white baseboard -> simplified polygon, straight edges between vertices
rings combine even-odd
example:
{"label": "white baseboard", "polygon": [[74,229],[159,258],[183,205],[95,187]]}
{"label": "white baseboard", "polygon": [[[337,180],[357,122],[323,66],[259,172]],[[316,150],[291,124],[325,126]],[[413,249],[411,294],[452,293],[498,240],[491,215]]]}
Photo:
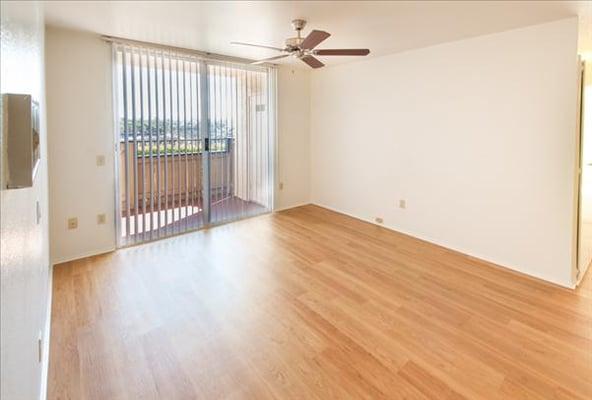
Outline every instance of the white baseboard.
{"label": "white baseboard", "polygon": [[577,281],[575,287],[579,286],[582,281],[588,270],[592,270],[592,261],[582,270],[581,270]]}
{"label": "white baseboard", "polygon": [[46,400],[47,396],[49,361],[49,356],[51,332],[51,318],[53,286],[53,265],[50,265],[49,268],[47,300],[46,318],[43,331],[43,341],[41,367],[41,385],[40,389],[39,400]]}
{"label": "white baseboard", "polygon": [[345,215],[355,219],[379,226],[392,231],[403,234],[428,243],[441,247],[490,264],[493,266],[507,270],[512,273],[519,274],[526,277],[532,278],[565,288],[570,289],[575,289],[575,285],[563,282],[538,274],[527,271],[517,268],[507,266],[507,264],[498,262],[479,255],[467,250],[454,247],[440,241],[411,232],[399,229],[400,228],[387,225],[379,224],[371,220],[325,205],[315,202],[311,202],[310,204],[327,209],[331,211]]}
{"label": "white baseboard", "polygon": [[70,256],[63,257],[56,260],[52,260],[52,264],[55,265],[84,258],[94,256],[111,252],[117,249],[115,246],[111,246],[101,249],[97,249],[82,253]]}
{"label": "white baseboard", "polygon": [[290,209],[304,206],[312,204],[313,203],[307,202],[301,202],[303,203],[298,203],[291,205],[286,206],[279,208],[274,209],[273,211],[276,212],[284,211]]}

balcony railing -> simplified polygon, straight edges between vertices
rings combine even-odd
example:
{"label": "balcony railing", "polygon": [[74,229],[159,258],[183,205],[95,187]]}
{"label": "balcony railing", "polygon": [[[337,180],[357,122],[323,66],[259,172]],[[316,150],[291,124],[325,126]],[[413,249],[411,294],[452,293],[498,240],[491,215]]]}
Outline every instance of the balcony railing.
{"label": "balcony railing", "polygon": [[[130,190],[126,191],[126,179],[120,179],[120,196],[122,216],[127,216],[128,207],[125,200],[128,196],[130,214],[141,213],[150,210],[190,206],[202,207],[203,201],[203,172],[203,144],[199,141],[195,141],[191,144],[182,141],[165,145],[152,143],[151,148],[149,142],[127,142],[127,169],[136,173],[129,174],[127,184]],[[210,141],[210,184],[212,197],[219,199],[232,195],[234,187],[235,176],[233,155],[233,139],[215,139]],[[119,156],[119,170],[124,172],[126,159],[125,151],[126,143],[121,141]],[[135,186],[135,176],[137,176],[137,192]],[[134,157],[135,152],[138,156]]]}

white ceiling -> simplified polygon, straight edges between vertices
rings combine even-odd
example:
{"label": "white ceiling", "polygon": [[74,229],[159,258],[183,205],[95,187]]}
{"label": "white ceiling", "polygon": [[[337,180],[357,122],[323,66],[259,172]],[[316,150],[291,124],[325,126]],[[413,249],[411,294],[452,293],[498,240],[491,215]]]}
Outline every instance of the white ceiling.
{"label": "white ceiling", "polygon": [[[282,47],[284,39],[294,35],[290,22],[293,18],[305,18],[308,22],[304,35],[312,29],[326,30],[333,35],[318,48],[371,48],[371,56],[378,56],[473,36],[486,34],[578,15],[580,19],[580,51],[592,59],[592,1],[434,1],[385,2],[381,1],[258,1],[252,2],[208,1],[52,1],[45,3],[46,20],[49,25],[78,29],[103,34],[194,49],[228,55],[254,59],[276,55],[275,51],[230,45],[229,41],[242,41]],[[351,61],[356,57],[318,57],[328,65]],[[290,64],[298,60],[289,59]]]}

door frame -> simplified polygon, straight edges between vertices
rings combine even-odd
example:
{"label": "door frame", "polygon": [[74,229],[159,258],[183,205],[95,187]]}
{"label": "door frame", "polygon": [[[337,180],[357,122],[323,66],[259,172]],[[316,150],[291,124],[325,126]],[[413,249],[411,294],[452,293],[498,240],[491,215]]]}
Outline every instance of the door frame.
{"label": "door frame", "polygon": [[581,195],[582,185],[583,149],[582,145],[583,141],[584,96],[585,74],[585,62],[578,55],[577,66],[577,99],[576,136],[576,162],[575,185],[575,214],[573,249],[572,266],[572,280],[574,287],[578,285],[583,277],[584,273],[580,269],[579,265],[581,256],[580,251],[581,237],[580,233],[581,223]]}

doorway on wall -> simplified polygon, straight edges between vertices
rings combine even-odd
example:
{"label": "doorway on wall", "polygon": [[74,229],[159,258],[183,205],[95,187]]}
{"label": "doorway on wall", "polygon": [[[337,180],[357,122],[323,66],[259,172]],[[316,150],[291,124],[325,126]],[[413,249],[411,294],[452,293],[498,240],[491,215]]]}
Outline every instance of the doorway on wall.
{"label": "doorway on wall", "polygon": [[580,67],[580,90],[579,147],[578,184],[578,210],[577,233],[576,282],[581,282],[586,272],[592,263],[592,65],[588,62],[581,62]]}
{"label": "doorway on wall", "polygon": [[120,247],[169,236],[272,211],[273,192],[275,117],[275,69],[266,67],[208,59],[196,54],[165,48],[154,48],[124,43],[114,43],[114,82],[116,97],[117,188],[116,201],[118,243]]}

